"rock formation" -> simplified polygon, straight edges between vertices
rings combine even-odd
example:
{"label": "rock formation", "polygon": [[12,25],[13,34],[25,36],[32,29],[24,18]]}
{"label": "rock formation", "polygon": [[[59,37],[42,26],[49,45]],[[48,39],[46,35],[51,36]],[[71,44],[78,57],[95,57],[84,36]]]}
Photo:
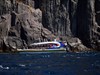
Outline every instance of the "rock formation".
{"label": "rock formation", "polygon": [[100,24],[99,20],[100,10],[99,5],[100,7],[100,1],[98,0],[0,0],[0,47],[2,51],[2,48],[5,52],[6,50],[7,49],[2,46],[6,45],[4,46],[10,46],[19,48],[23,48],[23,47],[27,48],[29,44],[34,42],[41,41],[44,39],[54,39],[56,35],[57,36],[61,37],[65,37],[65,40],[67,40],[67,37],[73,37],[70,39],[73,39],[75,37],[80,39],[84,45],[90,48],[97,49],[99,50],[100,48]]}
{"label": "rock formation", "polygon": [[42,0],[41,4],[42,3],[41,5],[43,6],[40,7],[43,12],[43,25],[50,30],[56,35],[61,36],[61,35],[64,36],[68,35],[69,37],[71,34],[70,27],[69,12],[69,0]]}
{"label": "rock formation", "polygon": [[8,47],[10,46],[20,48],[25,48],[23,47],[27,48],[31,43],[38,41],[41,41],[43,39],[48,39],[52,37],[53,39],[54,37],[54,35],[47,29],[43,27],[42,22],[42,13],[40,9],[34,9],[34,1],[30,0],[3,0],[4,1],[0,1],[1,3],[0,7],[3,7],[0,10],[3,10],[1,11],[0,12],[1,13],[0,16],[1,14],[0,21],[0,43],[1,49],[3,49],[5,51],[4,49],[7,49],[5,48],[1,48],[4,46],[4,45]]}
{"label": "rock formation", "polygon": [[73,36],[79,38],[82,42],[82,43],[88,47],[93,48],[99,49],[100,47],[100,31],[99,18],[99,14],[100,8],[99,10],[100,1],[98,0],[36,0],[34,1],[38,4],[36,4],[36,8],[40,8],[42,10],[43,14],[43,23],[44,27],[45,27],[52,31],[53,33],[58,35],[59,36],[66,36],[67,39],[67,36]]}

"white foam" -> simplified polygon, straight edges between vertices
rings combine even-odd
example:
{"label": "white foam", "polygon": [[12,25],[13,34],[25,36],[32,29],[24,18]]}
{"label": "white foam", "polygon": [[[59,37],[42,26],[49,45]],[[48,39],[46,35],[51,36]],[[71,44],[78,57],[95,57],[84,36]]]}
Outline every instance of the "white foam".
{"label": "white foam", "polygon": [[8,71],[9,67],[5,67],[1,65],[0,64],[0,68],[5,69],[7,69]]}

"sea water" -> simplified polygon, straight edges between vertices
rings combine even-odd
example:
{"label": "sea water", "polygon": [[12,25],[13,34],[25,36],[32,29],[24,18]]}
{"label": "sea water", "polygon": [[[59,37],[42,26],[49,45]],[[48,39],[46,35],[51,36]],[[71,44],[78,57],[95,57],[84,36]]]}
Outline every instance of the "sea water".
{"label": "sea water", "polygon": [[22,53],[6,54],[0,54],[0,75],[100,75],[100,53],[98,52],[93,52],[81,53],[83,52],[79,53],[67,53],[63,52],[59,53],[55,52],[57,53]]}

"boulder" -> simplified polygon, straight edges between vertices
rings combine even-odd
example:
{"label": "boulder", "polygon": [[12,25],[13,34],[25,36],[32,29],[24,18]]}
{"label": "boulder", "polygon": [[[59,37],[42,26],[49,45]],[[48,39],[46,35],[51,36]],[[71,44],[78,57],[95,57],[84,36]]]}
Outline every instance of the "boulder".
{"label": "boulder", "polygon": [[71,51],[74,52],[86,51],[90,51],[90,48],[88,48],[84,45],[83,44],[80,39],[73,37],[75,38],[69,37],[67,37],[67,39],[68,45]]}

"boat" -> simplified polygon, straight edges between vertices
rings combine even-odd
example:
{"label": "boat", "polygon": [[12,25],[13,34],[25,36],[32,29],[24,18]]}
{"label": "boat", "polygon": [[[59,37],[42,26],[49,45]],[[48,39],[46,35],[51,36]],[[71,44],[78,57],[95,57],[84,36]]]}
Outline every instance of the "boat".
{"label": "boat", "polygon": [[48,42],[44,42],[34,43],[30,44],[30,48],[26,49],[17,49],[18,52],[55,52],[62,51],[66,51],[66,46],[63,42],[53,41],[46,41]]}

